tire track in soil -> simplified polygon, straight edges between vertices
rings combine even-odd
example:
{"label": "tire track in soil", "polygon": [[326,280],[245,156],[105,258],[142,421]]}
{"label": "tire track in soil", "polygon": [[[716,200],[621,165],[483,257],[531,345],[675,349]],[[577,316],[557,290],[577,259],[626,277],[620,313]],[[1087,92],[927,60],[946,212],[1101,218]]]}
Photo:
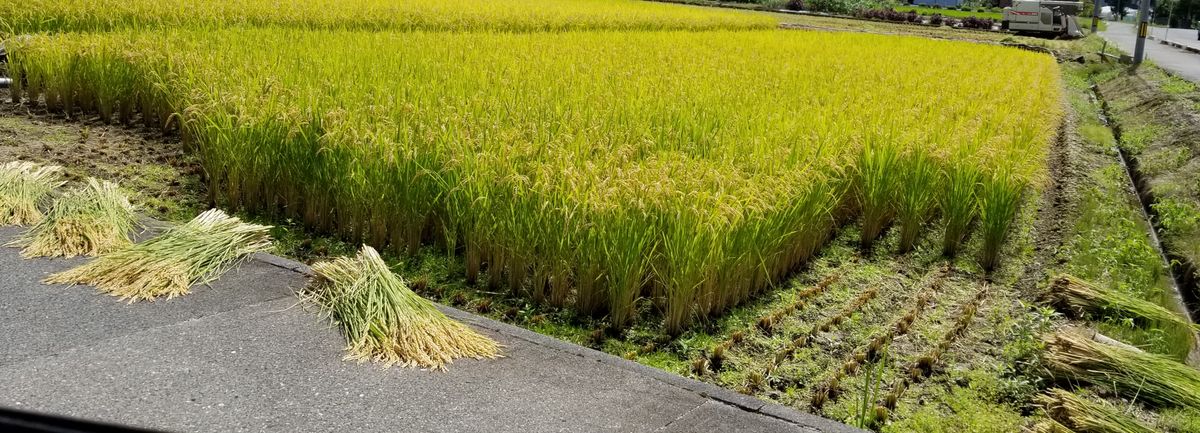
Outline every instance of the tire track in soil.
{"label": "tire track in soil", "polygon": [[1033,229],[1034,256],[1027,262],[1015,286],[1026,299],[1036,299],[1039,282],[1045,281],[1047,268],[1059,268],[1065,265],[1068,258],[1060,253],[1072,224],[1078,203],[1078,191],[1082,174],[1079,164],[1082,147],[1081,138],[1077,130],[1077,119],[1069,101],[1063,100],[1066,114],[1055,139],[1057,145],[1050,146],[1047,167],[1047,185],[1038,201],[1037,214]]}

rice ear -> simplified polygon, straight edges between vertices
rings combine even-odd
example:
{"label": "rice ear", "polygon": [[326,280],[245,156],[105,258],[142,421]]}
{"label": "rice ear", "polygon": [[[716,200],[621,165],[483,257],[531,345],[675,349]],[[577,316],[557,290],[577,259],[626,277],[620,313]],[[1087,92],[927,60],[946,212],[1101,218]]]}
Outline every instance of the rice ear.
{"label": "rice ear", "polygon": [[190,286],[212,282],[239,260],[252,253],[270,250],[269,226],[248,224],[217,209],[213,209],[203,213],[187,223],[168,229],[158,236],[139,244],[134,244],[101,256],[81,266],[51,275],[43,281],[49,284],[88,284],[96,286],[100,291],[133,302],[164,297],[168,299],[190,293]]}
{"label": "rice ear", "polygon": [[0,166],[0,225],[17,225],[22,226],[38,223],[43,217],[41,209],[47,207],[51,192],[64,183],[57,178],[61,167],[55,166],[44,166],[25,161],[13,161]]}
{"label": "rice ear", "polygon": [[447,365],[459,358],[492,359],[500,356],[500,346],[497,342],[446,316],[431,302],[411,291],[401,277],[393,273],[374,249],[364,245],[359,254],[354,258],[343,257],[327,262],[316,263],[312,267],[317,276],[301,296],[320,305],[335,323],[340,326],[347,340],[347,360],[381,362],[386,366],[397,365],[444,371]]}
{"label": "rice ear", "polygon": [[99,181],[90,177],[84,186],[68,192],[56,201],[44,218],[23,235],[8,244],[10,246],[23,247],[22,256],[26,258],[41,257],[72,257],[81,255],[92,256],[113,251],[131,244],[130,234],[138,225],[133,207],[115,183]]}

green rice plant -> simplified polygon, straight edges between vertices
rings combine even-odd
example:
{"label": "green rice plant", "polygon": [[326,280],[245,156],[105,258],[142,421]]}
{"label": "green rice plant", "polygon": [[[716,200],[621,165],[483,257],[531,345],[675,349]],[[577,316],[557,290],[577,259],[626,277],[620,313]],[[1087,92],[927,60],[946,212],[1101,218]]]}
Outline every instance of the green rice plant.
{"label": "green rice plant", "polygon": [[64,183],[56,179],[61,168],[57,166],[44,166],[25,161],[13,161],[0,166],[0,225],[28,225],[38,223],[43,218],[42,209],[49,204],[51,192]]}
{"label": "green rice plant", "polygon": [[390,270],[375,249],[365,245],[355,258],[341,257],[332,261],[316,263],[312,267],[317,277],[301,296],[319,304],[342,330],[348,342],[346,360],[375,361],[386,364],[442,370],[456,358],[493,359],[499,357],[500,345],[493,340],[446,316],[431,302],[411,291],[405,281]]}
{"label": "green rice plant", "polygon": [[959,248],[965,237],[978,209],[976,205],[976,196],[981,174],[978,167],[965,164],[956,164],[943,174],[944,180],[942,184],[944,189],[943,194],[939,196],[939,208],[942,212],[945,228],[943,240],[943,253],[949,256],[957,254]]}
{"label": "green rice plant", "polygon": [[867,142],[862,148],[855,166],[858,175],[856,185],[857,198],[860,209],[862,225],[860,244],[865,248],[869,247],[880,234],[894,215],[893,201],[897,195],[898,184],[893,177],[899,172],[899,153],[894,140],[891,136],[878,133],[871,133]]}
{"label": "green rice plant", "polygon": [[23,247],[22,256],[26,258],[41,257],[74,257],[80,255],[93,256],[110,252],[127,246],[131,243],[130,235],[138,224],[134,208],[115,183],[88,178],[85,185],[66,193],[55,202],[44,218],[19,238],[7,245]]}
{"label": "green rice plant", "polygon": [[882,352],[882,358],[872,362],[866,367],[859,399],[856,403],[853,421],[855,425],[861,428],[875,428],[888,418],[889,410],[874,403],[881,392],[881,388],[884,381],[883,377],[884,371],[889,368],[889,358],[886,349]]}
{"label": "green rice plant", "polygon": [[[212,199],[226,207],[291,217],[317,230],[399,251],[411,251],[431,239],[440,239],[463,259],[468,282],[484,278],[493,288],[608,320],[619,327],[645,320],[661,321],[667,333],[678,334],[775,286],[809,260],[845,222],[859,218],[883,229],[894,215],[913,223],[940,209],[956,249],[977,212],[975,192],[984,174],[1003,169],[1032,186],[1045,167],[1045,148],[1054,136],[1061,93],[1056,63],[1048,56],[1000,47],[874,35],[768,31],[442,32],[364,32],[239,25],[225,28],[162,28],[156,31],[36,35],[10,44],[15,78],[27,82],[23,97],[90,112],[109,105],[115,119],[140,119],[157,127],[176,128],[202,164]],[[910,157],[928,154],[936,182],[904,179]],[[975,78],[1018,69],[1031,80],[1017,87]],[[937,84],[905,79],[914,72],[954,71],[954,78]],[[1013,137],[1026,119],[1035,119],[1032,141]],[[841,73],[847,70],[875,71],[867,78]],[[1020,103],[985,104],[1000,95]],[[762,65],[769,65],[775,79],[762,79]],[[843,101],[871,101],[846,108]]]}
{"label": "green rice plant", "polygon": [[903,192],[896,201],[897,220],[900,227],[899,252],[903,253],[912,250],[918,237],[920,230],[936,207],[937,191],[939,184],[939,171],[935,160],[918,149],[900,158],[898,165],[901,186],[897,188]]}
{"label": "green rice plant", "polygon": [[192,286],[212,282],[237,262],[250,254],[270,250],[269,226],[249,224],[216,209],[211,209],[184,224],[166,229],[162,234],[146,241],[104,254],[83,265],[51,275],[43,281],[48,284],[93,284],[100,291],[130,302],[155,300],[161,297],[171,298],[188,294]]}
{"label": "green rice plant", "polygon": [[1146,353],[1100,343],[1077,332],[1060,331],[1046,337],[1047,349],[1042,359],[1052,375],[1067,380],[1085,382],[1108,389],[1117,394],[1159,407],[1200,407],[1200,372],[1193,368],[1161,355]]}
{"label": "green rice plant", "polygon": [[1078,317],[1086,313],[1100,317],[1129,318],[1144,326],[1175,326],[1195,331],[1200,329],[1187,318],[1160,305],[1114,289],[1099,286],[1070,275],[1063,274],[1054,278],[1048,294],[1054,303]]}
{"label": "green rice plant", "polygon": [[994,173],[980,184],[976,198],[981,232],[983,239],[983,244],[980,261],[983,268],[989,271],[995,269],[998,265],[1002,246],[1016,215],[1025,186],[1024,180],[1004,170],[1000,170]]}
{"label": "green rice plant", "polygon": [[1044,407],[1049,417],[1062,426],[1076,433],[1152,433],[1156,431],[1143,425],[1134,418],[1124,413],[1118,408],[1108,403],[1085,398],[1063,389],[1054,388],[1035,398],[1035,401]]}

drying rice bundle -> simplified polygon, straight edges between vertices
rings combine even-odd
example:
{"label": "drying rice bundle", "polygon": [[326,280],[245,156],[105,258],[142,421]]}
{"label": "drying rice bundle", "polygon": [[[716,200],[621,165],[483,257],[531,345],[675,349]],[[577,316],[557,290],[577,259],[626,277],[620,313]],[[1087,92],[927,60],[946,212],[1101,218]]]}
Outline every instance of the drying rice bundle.
{"label": "drying rice bundle", "polygon": [[1158,406],[1171,406],[1200,407],[1200,372],[1188,366],[1161,355],[1139,352],[1120,347],[1102,344],[1076,332],[1059,331],[1048,338],[1044,361],[1052,373],[1064,375],[1073,380],[1089,382],[1098,386],[1108,387],[1119,394]]}
{"label": "drying rice bundle", "polygon": [[1097,286],[1071,275],[1064,274],[1054,278],[1049,295],[1055,303],[1070,310],[1072,313],[1079,314],[1087,312],[1102,315],[1113,315],[1135,319],[1148,324],[1173,324],[1195,330],[1196,326],[1187,319],[1159,305],[1113,289]]}
{"label": "drying rice bundle", "polygon": [[40,208],[47,204],[50,192],[62,184],[57,178],[57,174],[61,168],[57,166],[42,166],[28,161],[14,161],[0,166],[0,225],[26,225],[39,223],[43,216]]}
{"label": "drying rice bundle", "polygon": [[1055,388],[1036,398],[1037,402],[1045,407],[1050,418],[1070,431],[1081,433],[1152,433],[1155,431],[1144,426],[1131,417],[1121,412],[1111,405],[1101,401],[1094,401],[1086,399],[1068,391]]}
{"label": "drying rice bundle", "polygon": [[162,234],[143,243],[137,244],[103,255],[84,265],[51,275],[45,283],[86,284],[94,285],[101,291],[131,301],[152,300],[165,295],[168,299],[189,293],[190,286],[211,282],[240,259],[251,253],[265,251],[270,248],[269,226],[248,224],[217,209],[213,209],[203,213],[187,223],[167,230]]}
{"label": "drying rice bundle", "polygon": [[70,191],[59,199],[41,221],[22,236],[8,245],[24,247],[21,255],[26,258],[39,257],[73,257],[79,255],[92,256],[109,252],[130,245],[129,235],[136,225],[136,215],[131,204],[115,183],[88,178],[86,186]]}
{"label": "drying rice bundle", "polygon": [[375,249],[364,245],[358,256],[351,258],[341,257],[329,262],[315,263],[312,268],[319,276],[304,296],[320,304],[342,329],[348,341],[346,359],[360,361],[374,360],[390,365],[442,370],[455,359],[467,357],[477,359],[499,357],[499,344],[441,313],[434,304],[411,291],[401,277],[392,273]]}

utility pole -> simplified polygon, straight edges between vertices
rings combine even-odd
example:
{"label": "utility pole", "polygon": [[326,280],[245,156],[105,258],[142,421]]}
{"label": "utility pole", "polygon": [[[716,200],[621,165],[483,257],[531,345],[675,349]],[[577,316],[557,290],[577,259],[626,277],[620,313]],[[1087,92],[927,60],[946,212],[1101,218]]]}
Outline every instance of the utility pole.
{"label": "utility pole", "polygon": [[1138,65],[1143,62],[1144,57],[1145,43],[1148,31],[1150,0],[1140,0],[1138,12],[1139,16],[1139,22],[1137,30],[1137,36],[1133,61],[1133,65]]}
{"label": "utility pole", "polygon": [[1101,5],[1103,4],[1103,0],[1093,0],[1093,11],[1091,25],[1091,33],[1095,34],[1098,30],[1098,24],[1100,13]]}

